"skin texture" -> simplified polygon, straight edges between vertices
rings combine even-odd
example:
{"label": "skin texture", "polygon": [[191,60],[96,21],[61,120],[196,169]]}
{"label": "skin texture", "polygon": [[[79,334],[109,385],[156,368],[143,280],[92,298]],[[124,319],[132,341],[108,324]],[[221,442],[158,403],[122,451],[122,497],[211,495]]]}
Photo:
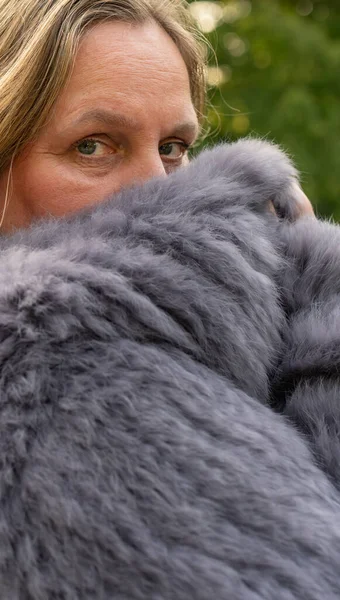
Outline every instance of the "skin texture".
{"label": "skin texture", "polygon": [[293,222],[301,217],[307,216],[315,218],[314,211],[311,203],[308,198],[305,194],[296,180],[293,180],[291,184],[291,197],[294,198],[294,204],[290,203],[288,207],[281,206],[279,210],[279,206],[274,206],[273,202],[269,201],[269,209],[272,213],[277,214],[277,213],[282,217],[287,218]]}
{"label": "skin texture", "polygon": [[[198,131],[197,117],[192,103],[187,69],[180,53],[170,36],[153,21],[138,26],[120,22],[110,22],[97,25],[85,34],[79,49],[71,77],[56,103],[53,114],[36,139],[13,162],[12,188],[2,231],[28,226],[33,219],[50,215],[60,217],[102,200],[123,187],[158,176],[164,176],[187,163],[187,147],[195,141]],[[0,176],[0,197],[4,200],[9,171]],[[84,118],[90,112],[92,116]]]}
{"label": "skin texture", "polygon": [[296,219],[303,216],[307,216],[314,217],[314,211],[312,206],[309,200],[297,183],[293,182],[293,186],[294,194],[296,202]]}

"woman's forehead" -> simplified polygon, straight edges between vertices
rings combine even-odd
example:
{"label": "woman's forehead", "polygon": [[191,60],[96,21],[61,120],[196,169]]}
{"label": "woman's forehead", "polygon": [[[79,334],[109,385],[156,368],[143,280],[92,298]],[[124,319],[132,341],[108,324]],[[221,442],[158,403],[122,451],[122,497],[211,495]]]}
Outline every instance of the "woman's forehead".
{"label": "woman's forehead", "polygon": [[136,119],[153,110],[164,114],[169,113],[177,120],[195,119],[191,98],[189,78],[186,66],[180,53],[174,42],[162,28],[152,21],[138,26],[120,22],[110,22],[95,26],[85,35],[79,48],[70,80],[59,98],[56,109],[68,114],[75,113],[78,118],[80,112],[101,109],[117,110],[121,114],[134,112]]}

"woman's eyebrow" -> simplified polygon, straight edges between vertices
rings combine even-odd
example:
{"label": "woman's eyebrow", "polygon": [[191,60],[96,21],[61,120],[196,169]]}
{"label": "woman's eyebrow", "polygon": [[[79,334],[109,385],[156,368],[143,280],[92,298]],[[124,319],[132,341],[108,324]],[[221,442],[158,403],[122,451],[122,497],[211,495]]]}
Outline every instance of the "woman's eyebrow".
{"label": "woman's eyebrow", "polygon": [[128,117],[124,115],[118,113],[114,113],[110,111],[102,109],[93,109],[83,114],[75,120],[72,124],[76,125],[89,123],[95,121],[111,126],[116,127],[121,127],[127,129],[132,129],[136,130],[140,128],[140,126],[136,120],[132,117]]}
{"label": "woman's eyebrow", "polygon": [[199,132],[199,126],[197,120],[195,119],[196,120],[192,120],[176,125],[173,126],[173,131],[174,135],[179,136],[190,136],[194,138],[195,140],[198,136]]}
{"label": "woman's eyebrow", "polygon": [[[75,120],[72,124],[74,126],[96,122],[115,128],[119,127],[128,130],[139,131],[142,129],[142,125],[135,119],[119,113],[113,112],[103,109],[93,109],[84,113]],[[191,135],[195,138],[198,134],[199,127],[196,119],[185,122],[176,124],[171,127],[172,131],[172,135]]]}

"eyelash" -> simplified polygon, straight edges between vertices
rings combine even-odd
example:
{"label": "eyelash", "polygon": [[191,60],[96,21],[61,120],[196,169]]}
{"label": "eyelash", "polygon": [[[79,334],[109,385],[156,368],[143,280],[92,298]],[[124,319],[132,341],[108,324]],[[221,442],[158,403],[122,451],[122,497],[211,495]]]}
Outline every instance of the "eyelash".
{"label": "eyelash", "polygon": [[94,136],[89,136],[79,140],[73,144],[72,143],[72,148],[77,154],[77,159],[89,163],[90,161],[93,162],[96,160],[102,160],[107,157],[99,157],[101,158],[91,156],[91,155],[85,156],[87,155],[83,155],[79,152],[76,152],[81,143],[87,142],[91,142],[98,143],[105,145],[109,147],[107,143],[106,143],[102,140],[97,138]]}
{"label": "eyelash", "polygon": [[[175,164],[179,161],[183,159],[186,155],[191,146],[191,145],[183,141],[177,140],[170,140],[161,144],[159,147],[159,152],[163,145],[164,146],[165,146],[173,144],[178,146],[181,148],[182,152],[181,156],[177,159],[169,159],[169,163]],[[162,155],[164,156],[163,160],[167,163],[166,155]]]}
{"label": "eyelash", "polygon": [[[180,158],[174,159],[168,159],[164,158],[164,161],[174,165],[178,164],[186,155],[192,146],[192,144],[183,141],[177,140],[170,140],[159,145],[159,149],[163,146],[172,144],[176,144],[182,148],[183,152]],[[84,142],[88,141],[103,144],[109,146],[104,141],[97,138],[93,136],[89,136],[81,139],[76,142],[71,147],[76,151],[79,145]],[[98,157],[96,158],[91,155],[86,156],[81,154],[82,153],[77,153],[77,158],[80,160],[88,163],[105,159],[106,157]]]}

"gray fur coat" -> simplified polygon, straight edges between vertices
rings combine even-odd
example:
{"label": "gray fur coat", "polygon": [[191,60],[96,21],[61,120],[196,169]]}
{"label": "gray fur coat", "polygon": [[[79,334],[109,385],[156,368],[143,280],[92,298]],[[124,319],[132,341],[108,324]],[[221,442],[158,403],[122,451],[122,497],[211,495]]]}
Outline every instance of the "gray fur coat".
{"label": "gray fur coat", "polygon": [[69,218],[37,224],[30,229],[0,240],[0,600],[334,600],[340,598],[340,229],[335,226],[306,219],[295,224],[278,220],[267,211],[269,200],[291,212],[290,185],[297,175],[287,158],[276,148],[264,142],[246,141],[202,153],[189,167],[167,178],[122,192],[114,198]]}

